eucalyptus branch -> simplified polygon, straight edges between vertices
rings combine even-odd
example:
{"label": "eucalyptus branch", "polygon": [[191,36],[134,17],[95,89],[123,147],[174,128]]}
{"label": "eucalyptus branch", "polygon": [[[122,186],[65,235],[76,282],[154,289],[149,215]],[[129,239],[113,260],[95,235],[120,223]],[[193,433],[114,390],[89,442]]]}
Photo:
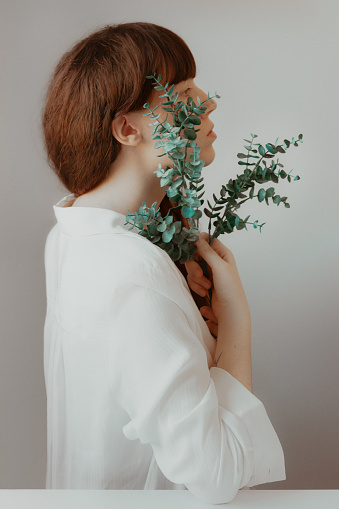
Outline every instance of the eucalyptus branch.
{"label": "eucalyptus branch", "polygon": [[[203,104],[214,97],[221,98],[217,93],[212,97],[208,96],[202,103],[197,96],[198,104],[189,96],[186,103],[178,100],[178,93],[174,91],[174,84],[168,89],[169,84],[161,85],[161,76],[150,75],[147,79],[154,79],[153,85],[156,90],[165,91],[159,98],[165,98],[166,102],[159,103],[167,114],[164,121],[159,120],[160,114],[155,112],[159,105],[152,110],[146,102],[143,107],[150,111],[144,114],[154,120],[152,133],[156,148],[162,148],[164,152],[157,157],[167,155],[173,164],[163,169],[159,162],[158,169],[154,171],[160,179],[160,187],[168,186],[166,192],[170,201],[174,204],[163,219],[159,209],[155,208],[156,202],[149,208],[144,201],[137,212],[128,212],[126,224],[132,224],[140,229],[139,233],[166,251],[173,261],[184,263],[189,259],[195,260],[196,242],[199,237],[199,219],[203,216],[200,208],[203,204],[204,186],[201,172],[205,162],[199,158],[200,149],[195,142],[201,121],[200,116],[204,114],[207,107]],[[278,146],[278,138],[274,143],[253,143],[257,135],[251,133],[251,140],[245,139],[247,154],[237,153],[239,166],[245,166],[243,173],[222,186],[218,198],[213,192],[214,206],[207,199],[207,206],[203,210],[208,219],[209,243],[222,234],[244,229],[249,225],[260,231],[265,223],[259,224],[258,220],[249,222],[250,215],[243,219],[236,213],[246,201],[256,198],[260,202],[279,204],[283,203],[286,208],[290,207],[286,197],[277,195],[273,186],[266,189],[262,187],[255,193],[256,185],[272,182],[277,184],[281,178],[289,182],[299,180],[299,175],[294,176],[283,171],[283,164],[274,161],[275,154],[284,153],[292,145],[298,147],[298,142],[303,143],[303,135],[299,134],[298,139],[286,140]],[[181,221],[174,221],[170,211],[178,209],[188,221],[190,228],[183,227]],[[202,266],[205,276],[209,278],[206,261],[202,259]],[[193,150],[187,162],[187,151],[190,146]],[[167,121],[168,113],[172,113],[172,125]],[[211,232],[213,219],[214,232]],[[211,300],[211,288],[209,294]]]}

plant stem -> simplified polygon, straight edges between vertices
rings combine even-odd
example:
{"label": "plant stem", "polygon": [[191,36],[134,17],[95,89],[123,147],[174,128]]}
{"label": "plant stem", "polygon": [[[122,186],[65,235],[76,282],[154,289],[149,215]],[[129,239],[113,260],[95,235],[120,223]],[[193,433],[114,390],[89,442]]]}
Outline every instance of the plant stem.
{"label": "plant stem", "polygon": [[[208,278],[206,279],[209,279],[209,276],[207,268],[207,263],[205,259],[203,258],[202,257],[202,261],[201,268],[202,266],[204,276]],[[212,287],[208,289],[209,298],[210,306],[212,305]],[[209,243],[210,245],[210,242]]]}

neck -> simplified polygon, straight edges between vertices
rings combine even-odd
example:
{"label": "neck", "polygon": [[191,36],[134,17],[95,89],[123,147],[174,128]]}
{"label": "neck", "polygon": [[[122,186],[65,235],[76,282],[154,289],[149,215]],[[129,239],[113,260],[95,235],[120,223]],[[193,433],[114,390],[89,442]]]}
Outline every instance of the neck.
{"label": "neck", "polygon": [[[124,215],[128,215],[128,211],[133,212],[137,211],[145,200],[147,208],[151,206],[154,202],[157,202],[156,208],[159,208],[161,202],[166,194],[164,188],[160,187],[160,179],[152,172],[152,168],[156,170],[160,161],[156,156],[146,158],[142,152],[133,150],[133,147],[123,146],[116,159],[112,164],[110,169],[108,178],[92,190],[80,196],[77,201],[77,205],[83,205],[111,209]],[[164,169],[165,167],[163,163],[169,163],[162,158],[161,162]]]}

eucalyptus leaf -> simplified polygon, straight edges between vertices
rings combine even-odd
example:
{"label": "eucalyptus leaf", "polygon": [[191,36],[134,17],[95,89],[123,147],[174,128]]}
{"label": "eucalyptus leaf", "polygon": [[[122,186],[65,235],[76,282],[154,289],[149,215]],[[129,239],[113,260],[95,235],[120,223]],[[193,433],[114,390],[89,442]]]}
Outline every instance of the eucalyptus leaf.
{"label": "eucalyptus leaf", "polygon": [[192,140],[196,139],[197,136],[195,131],[191,129],[185,129],[184,131],[184,135],[185,135],[187,139]]}
{"label": "eucalyptus leaf", "polygon": [[182,210],[182,214],[185,218],[189,218],[193,216],[195,212],[193,208],[187,207],[182,207],[181,212]]}
{"label": "eucalyptus leaf", "polygon": [[266,146],[265,144],[266,148],[270,153],[275,154],[275,151],[274,146],[273,148],[271,144],[266,144]]}
{"label": "eucalyptus leaf", "polygon": [[265,199],[266,193],[265,189],[263,188],[261,188],[258,193],[258,198],[259,202],[261,202]]}
{"label": "eucalyptus leaf", "polygon": [[265,155],[265,150],[263,146],[261,145],[260,144],[258,150],[260,155],[263,156]]}

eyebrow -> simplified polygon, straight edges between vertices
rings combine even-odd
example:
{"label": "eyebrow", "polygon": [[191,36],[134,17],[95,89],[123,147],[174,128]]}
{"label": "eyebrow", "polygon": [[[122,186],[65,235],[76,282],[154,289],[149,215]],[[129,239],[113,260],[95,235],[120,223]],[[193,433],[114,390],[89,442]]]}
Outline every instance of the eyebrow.
{"label": "eyebrow", "polygon": [[180,89],[180,93],[182,93],[183,91],[187,91],[186,90],[191,88],[192,87],[186,85]]}

